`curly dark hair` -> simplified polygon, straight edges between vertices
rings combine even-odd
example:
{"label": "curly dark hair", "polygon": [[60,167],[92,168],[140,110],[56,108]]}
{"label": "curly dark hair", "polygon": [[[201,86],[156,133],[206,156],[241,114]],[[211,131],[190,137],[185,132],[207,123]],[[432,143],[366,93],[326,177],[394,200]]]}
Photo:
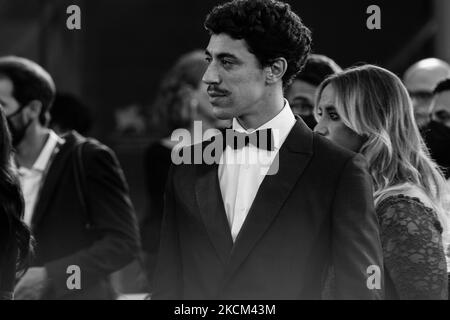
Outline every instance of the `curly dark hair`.
{"label": "curly dark hair", "polygon": [[279,1],[271,0],[236,0],[214,7],[207,16],[204,25],[211,34],[225,33],[235,39],[242,39],[246,41],[249,51],[255,55],[263,67],[270,66],[275,59],[282,57],[286,59],[288,64],[287,69],[283,77],[283,87],[287,86],[303,67],[310,51],[312,42],[310,30],[303,23],[299,16],[291,10],[290,5]]}

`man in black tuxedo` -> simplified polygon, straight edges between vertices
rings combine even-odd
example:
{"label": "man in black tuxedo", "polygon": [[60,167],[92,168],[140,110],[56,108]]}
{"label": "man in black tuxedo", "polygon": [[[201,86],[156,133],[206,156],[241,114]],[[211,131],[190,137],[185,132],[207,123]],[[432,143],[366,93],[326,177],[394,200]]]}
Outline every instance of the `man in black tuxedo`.
{"label": "man in black tuxedo", "polygon": [[31,267],[17,283],[15,291],[15,299],[110,299],[115,297],[108,276],[128,264],[138,255],[139,243],[136,218],[128,193],[128,189],[120,166],[113,152],[107,147],[92,139],[86,139],[73,131],[61,138],[47,127],[49,109],[54,98],[55,88],[52,78],[43,68],[29,60],[16,57],[2,57],[0,61],[0,103],[5,109],[15,148],[15,161],[25,201],[24,220],[32,229],[36,242],[35,258]]}
{"label": "man in black tuxedo", "polygon": [[[382,260],[378,226],[373,206],[371,179],[361,156],[343,149],[312,133],[302,120],[294,117],[287,101],[283,97],[283,89],[303,66],[310,50],[310,32],[286,3],[270,0],[237,0],[214,8],[206,19],[205,26],[211,36],[206,52],[209,65],[203,77],[215,115],[221,119],[233,119],[233,132],[184,150],[180,156],[189,159],[171,168],[166,189],[160,248],[154,282],[153,299],[321,299],[329,270],[334,269],[333,285],[335,297],[342,299],[373,299],[382,297]],[[217,161],[198,161],[199,150],[205,155],[212,145],[225,138],[223,152],[213,155]],[[226,138],[234,135],[241,138],[240,143]],[[173,152],[173,160],[179,157]]]}

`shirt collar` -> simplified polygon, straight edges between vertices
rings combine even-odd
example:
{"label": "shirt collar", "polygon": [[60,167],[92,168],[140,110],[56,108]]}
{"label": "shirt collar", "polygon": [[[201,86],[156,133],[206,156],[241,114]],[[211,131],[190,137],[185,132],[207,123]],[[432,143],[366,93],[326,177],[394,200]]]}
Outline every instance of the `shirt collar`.
{"label": "shirt collar", "polygon": [[254,130],[247,130],[238,122],[237,118],[233,118],[232,128],[236,131],[241,132],[248,133],[248,134],[258,130],[268,129],[272,129],[274,140],[274,145],[275,149],[279,149],[294,125],[296,121],[295,117],[287,100],[284,98],[284,106],[282,110],[273,118]]}
{"label": "shirt collar", "polygon": [[34,170],[43,172],[46,168],[53,153],[57,145],[62,143],[65,141],[59,137],[53,130],[50,130],[49,133],[47,140],[38,157],[33,165],[32,169]]}

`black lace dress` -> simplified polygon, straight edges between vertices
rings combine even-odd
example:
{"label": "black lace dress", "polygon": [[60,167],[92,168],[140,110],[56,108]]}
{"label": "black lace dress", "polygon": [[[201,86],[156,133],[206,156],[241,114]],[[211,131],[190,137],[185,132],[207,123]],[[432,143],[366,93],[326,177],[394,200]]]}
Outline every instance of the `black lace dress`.
{"label": "black lace dress", "polygon": [[401,194],[388,197],[379,203],[376,210],[379,219],[386,277],[385,286],[386,299],[434,299],[448,299],[448,279],[446,261],[442,241],[442,228],[435,211],[427,207],[417,198],[409,197]]}

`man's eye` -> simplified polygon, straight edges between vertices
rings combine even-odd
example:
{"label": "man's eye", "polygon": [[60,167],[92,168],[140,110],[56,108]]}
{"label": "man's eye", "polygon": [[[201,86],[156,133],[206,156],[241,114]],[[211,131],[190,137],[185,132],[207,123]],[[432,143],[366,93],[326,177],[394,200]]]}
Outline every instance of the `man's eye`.
{"label": "man's eye", "polygon": [[317,111],[316,114],[319,118],[320,117],[322,116],[322,111]]}
{"label": "man's eye", "polygon": [[222,62],[221,62],[223,66],[229,66],[233,63],[231,61],[227,60],[222,60]]}
{"label": "man's eye", "polygon": [[211,63],[212,60],[211,57],[206,57],[205,60],[207,63]]}

